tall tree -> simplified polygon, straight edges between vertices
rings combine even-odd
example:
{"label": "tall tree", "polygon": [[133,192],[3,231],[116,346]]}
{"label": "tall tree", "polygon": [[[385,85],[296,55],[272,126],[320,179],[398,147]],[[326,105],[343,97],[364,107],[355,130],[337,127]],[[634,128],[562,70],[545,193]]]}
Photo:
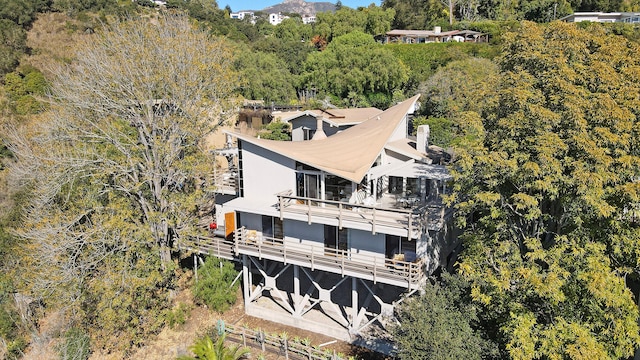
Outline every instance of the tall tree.
{"label": "tall tree", "polygon": [[426,359],[480,359],[489,357],[497,352],[496,345],[483,338],[483,334],[477,328],[478,317],[477,313],[478,309],[472,304],[470,297],[470,286],[461,277],[444,273],[442,279],[434,284],[427,283],[420,295],[400,304],[397,310],[397,317],[399,324],[392,330],[394,339],[399,348],[398,357],[403,360]]}
{"label": "tall tree", "polygon": [[305,64],[305,71],[302,75],[302,88],[315,87],[319,90],[338,97],[342,99],[353,96],[380,93],[390,95],[407,81],[407,69],[391,52],[375,42],[373,37],[358,31],[340,37],[331,42],[324,51],[310,54]]}
{"label": "tall tree", "polygon": [[501,342],[505,356],[518,359],[573,358],[625,358],[631,356],[639,344],[638,309],[625,280],[634,282],[640,273],[640,230],[634,212],[640,200],[640,152],[636,142],[640,133],[640,98],[640,62],[637,57],[638,45],[619,36],[607,35],[600,26],[582,30],[573,24],[555,23],[543,27],[526,21],[519,31],[506,36],[503,54],[499,61],[501,76],[493,96],[488,97],[482,113],[461,113],[461,124],[467,135],[459,139],[455,174],[457,191],[453,197],[457,202],[460,225],[465,226],[465,247],[460,264],[461,273],[471,281],[473,298],[483,307],[482,317],[492,325],[494,337]]}
{"label": "tall tree", "polygon": [[236,80],[230,53],[222,40],[212,39],[204,30],[196,30],[183,14],[165,14],[153,19],[141,18],[110,24],[107,30],[82,42],[73,62],[59,70],[52,89],[52,108],[36,127],[14,137],[10,146],[19,160],[10,170],[33,193],[22,227],[16,230],[24,245],[27,290],[50,305],[70,307],[79,320],[94,330],[100,342],[130,345],[140,340],[138,334],[156,330],[159,320],[157,309],[166,306],[167,290],[173,286],[171,251],[179,237],[197,233],[198,201],[206,196],[206,180],[213,164],[204,151],[203,138],[220,124],[231,107],[231,93]]}

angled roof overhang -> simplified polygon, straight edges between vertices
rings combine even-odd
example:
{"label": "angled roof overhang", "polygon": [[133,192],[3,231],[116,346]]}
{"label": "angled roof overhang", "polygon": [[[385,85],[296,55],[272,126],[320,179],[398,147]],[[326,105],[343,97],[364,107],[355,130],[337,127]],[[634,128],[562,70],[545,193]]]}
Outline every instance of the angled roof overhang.
{"label": "angled roof overhang", "polygon": [[414,107],[420,95],[416,95],[359,124],[321,140],[299,141],[280,141],[261,139],[233,132],[226,132],[241,140],[332,174],[358,183],[361,182],[397,128],[405,117]]}

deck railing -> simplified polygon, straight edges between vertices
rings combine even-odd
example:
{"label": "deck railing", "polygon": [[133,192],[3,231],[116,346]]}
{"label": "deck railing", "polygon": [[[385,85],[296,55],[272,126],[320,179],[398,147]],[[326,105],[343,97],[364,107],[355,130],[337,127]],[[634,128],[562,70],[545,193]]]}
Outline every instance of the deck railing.
{"label": "deck railing", "polygon": [[339,274],[343,276],[352,276],[378,282],[411,288],[419,286],[425,277],[424,262],[420,259],[414,262],[389,259],[382,257],[355,253],[348,250],[343,250],[327,248],[322,245],[296,244],[288,243],[283,240],[270,237],[259,236],[257,232],[240,228],[235,231],[234,248],[237,255],[243,254],[281,262],[285,264],[299,265],[315,270],[321,270]]}
{"label": "deck railing", "polygon": [[309,224],[313,222],[314,217],[321,217],[335,219],[339,228],[343,227],[344,223],[348,221],[368,224],[373,234],[377,233],[377,228],[382,226],[407,230],[407,237],[414,238],[419,234],[429,211],[429,207],[422,205],[411,209],[371,206],[360,204],[352,204],[341,201],[317,199],[291,195],[291,190],[276,194],[278,201],[277,206],[281,221],[286,213],[305,215]]}
{"label": "deck railing", "polygon": [[201,254],[211,255],[229,260],[232,260],[236,258],[235,245],[233,241],[227,240],[222,237],[210,236],[212,237],[196,236],[179,241],[178,247],[182,250],[192,251]]}
{"label": "deck railing", "polygon": [[222,172],[214,174],[212,181],[215,187],[215,192],[223,194],[236,194],[238,191],[238,174],[235,172]]}

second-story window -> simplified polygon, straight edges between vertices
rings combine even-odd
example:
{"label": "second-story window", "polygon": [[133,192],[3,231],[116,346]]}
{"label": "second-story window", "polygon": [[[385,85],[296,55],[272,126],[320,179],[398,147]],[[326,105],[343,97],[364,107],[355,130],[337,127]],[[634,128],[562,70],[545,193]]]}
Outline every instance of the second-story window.
{"label": "second-story window", "polygon": [[392,194],[402,194],[403,190],[403,177],[389,176],[389,193]]}

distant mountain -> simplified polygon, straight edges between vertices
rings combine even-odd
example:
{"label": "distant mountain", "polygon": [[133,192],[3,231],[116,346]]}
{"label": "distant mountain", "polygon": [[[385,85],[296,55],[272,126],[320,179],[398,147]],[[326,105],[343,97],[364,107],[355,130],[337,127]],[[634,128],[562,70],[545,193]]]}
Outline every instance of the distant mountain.
{"label": "distant mountain", "polygon": [[296,13],[302,15],[312,15],[320,12],[335,11],[335,4],[328,2],[307,2],[303,0],[286,0],[279,4],[268,7],[261,10],[266,13]]}

